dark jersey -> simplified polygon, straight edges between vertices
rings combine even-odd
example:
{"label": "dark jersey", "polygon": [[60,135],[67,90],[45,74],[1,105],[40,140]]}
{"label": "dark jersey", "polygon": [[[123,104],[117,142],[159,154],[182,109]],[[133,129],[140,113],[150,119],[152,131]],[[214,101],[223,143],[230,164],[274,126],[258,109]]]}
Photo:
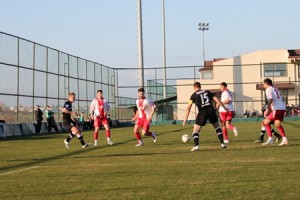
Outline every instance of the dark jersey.
{"label": "dark jersey", "polygon": [[195,103],[199,111],[199,113],[201,109],[205,107],[212,107],[212,101],[215,95],[210,92],[211,91],[202,90],[198,90],[191,95],[189,104]]}
{"label": "dark jersey", "polygon": [[[66,101],[63,107],[64,108],[65,108],[69,111],[71,112],[72,110],[72,103],[70,101]],[[69,113],[64,113],[63,111],[62,116],[63,114],[63,120],[66,121],[70,121],[71,119],[71,114]]]}

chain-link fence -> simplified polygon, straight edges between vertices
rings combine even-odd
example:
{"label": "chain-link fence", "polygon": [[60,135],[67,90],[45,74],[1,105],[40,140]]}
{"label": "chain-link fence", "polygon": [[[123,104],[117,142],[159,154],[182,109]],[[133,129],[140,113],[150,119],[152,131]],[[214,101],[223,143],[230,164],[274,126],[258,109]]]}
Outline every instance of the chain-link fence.
{"label": "chain-link fence", "polygon": [[[58,108],[63,105],[69,92],[76,92],[76,100],[73,108],[78,112],[88,112],[90,103],[95,96],[98,89],[102,89],[111,106],[110,117],[121,121],[128,121],[132,119],[139,86],[139,68],[111,68],[101,64],[68,54],[60,51],[28,40],[5,33],[0,32],[0,119],[10,122],[34,122],[34,106],[39,105],[43,108],[47,105],[51,106],[57,120],[61,120],[61,114]],[[264,90],[261,84],[264,78],[268,77],[272,79],[280,90],[285,102],[290,106],[297,107],[299,103],[300,88],[299,84],[300,72],[299,62],[295,62],[286,55],[281,56],[275,55],[272,59],[269,53],[266,60],[261,52],[256,56],[245,59],[240,56],[225,61],[219,60],[208,66],[189,66],[167,67],[166,71],[167,79],[167,87],[163,86],[163,71],[162,67],[144,68],[144,75],[146,96],[156,103],[157,109],[154,119],[158,121],[173,120],[180,120],[184,118],[186,105],[193,91],[192,84],[196,81],[200,81],[203,89],[207,89],[220,96],[220,82],[227,82],[229,90],[233,92],[234,105],[237,117],[244,117],[246,112],[250,116],[255,112],[257,117],[260,113],[265,100]],[[194,106],[189,119],[194,119],[197,111]],[[166,90],[166,98],[164,98],[164,90]]]}
{"label": "chain-link fence", "polygon": [[106,98],[109,100],[111,107],[111,115],[115,118],[115,70],[107,66],[74,56],[46,46],[15,36],[0,32],[0,92],[0,109],[1,119],[10,122],[30,122],[34,121],[34,115],[33,113],[35,105],[39,105],[43,109],[47,105],[51,106],[57,120],[61,120],[61,114],[59,109],[64,103],[69,92],[76,92],[76,100],[74,104],[74,109],[79,112],[83,112],[88,113],[88,109],[90,102],[95,96],[98,89],[102,89]]}

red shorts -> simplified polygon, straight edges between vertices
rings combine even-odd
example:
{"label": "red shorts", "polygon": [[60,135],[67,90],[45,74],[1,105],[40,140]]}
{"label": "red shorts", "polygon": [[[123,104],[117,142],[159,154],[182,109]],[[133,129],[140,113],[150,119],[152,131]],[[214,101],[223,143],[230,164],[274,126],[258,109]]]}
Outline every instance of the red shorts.
{"label": "red shorts", "polygon": [[150,126],[150,122],[149,124],[146,118],[138,118],[138,121],[137,119],[136,124],[140,127],[138,128],[142,127],[144,129],[142,130],[148,131]]}
{"label": "red shorts", "polygon": [[230,111],[228,112],[222,112],[218,113],[220,114],[220,119],[222,122],[231,121],[234,116],[234,111]]}
{"label": "red shorts", "polygon": [[100,127],[102,125],[107,125],[108,123],[108,119],[105,117],[101,117],[97,116],[99,117],[94,117],[94,127]]}
{"label": "red shorts", "polygon": [[271,121],[280,120],[278,121],[283,121],[285,113],[285,110],[274,110],[267,116],[267,120],[268,119]]}

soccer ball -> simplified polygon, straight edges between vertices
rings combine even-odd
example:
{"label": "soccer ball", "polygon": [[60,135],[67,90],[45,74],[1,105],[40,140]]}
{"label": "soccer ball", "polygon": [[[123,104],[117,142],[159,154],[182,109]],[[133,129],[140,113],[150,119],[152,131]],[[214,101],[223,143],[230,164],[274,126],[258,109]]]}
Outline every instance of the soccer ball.
{"label": "soccer ball", "polygon": [[188,143],[190,139],[190,136],[188,134],[184,134],[183,136],[182,134],[182,142],[184,143]]}

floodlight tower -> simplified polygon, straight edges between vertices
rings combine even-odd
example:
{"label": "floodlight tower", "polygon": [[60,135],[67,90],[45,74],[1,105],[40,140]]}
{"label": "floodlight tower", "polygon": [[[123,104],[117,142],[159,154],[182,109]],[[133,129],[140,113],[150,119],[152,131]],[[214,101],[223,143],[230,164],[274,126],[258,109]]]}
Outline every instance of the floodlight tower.
{"label": "floodlight tower", "polygon": [[144,69],[143,52],[143,43],[142,26],[142,7],[141,3],[142,4],[141,0],[137,0],[137,4],[138,20],[138,45],[139,63],[138,75],[139,79],[139,87],[144,87]]}
{"label": "floodlight tower", "polygon": [[167,90],[166,85],[167,87],[166,76],[166,47],[165,30],[165,4],[164,0],[162,0],[162,24],[163,34],[162,32],[163,38],[162,37],[163,41],[163,98],[166,99],[167,97]]}
{"label": "floodlight tower", "polygon": [[205,42],[204,37],[204,32],[209,30],[209,23],[200,23],[198,24],[199,28],[198,30],[202,31],[203,33],[203,64],[205,61],[205,44],[204,40]]}

